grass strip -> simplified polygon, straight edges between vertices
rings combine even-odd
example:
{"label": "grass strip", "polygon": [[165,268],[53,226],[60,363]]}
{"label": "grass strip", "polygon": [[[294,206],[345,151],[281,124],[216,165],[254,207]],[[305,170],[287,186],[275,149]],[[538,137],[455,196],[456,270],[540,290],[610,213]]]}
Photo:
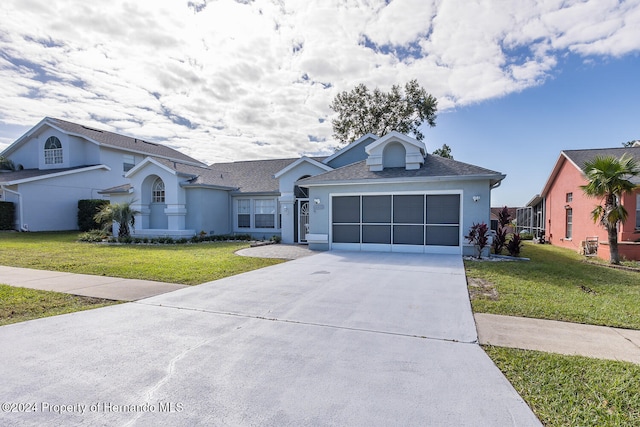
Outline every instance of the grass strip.
{"label": "grass strip", "polygon": [[0,326],[24,321],[34,319],[102,307],[119,303],[119,302],[103,299],[78,296],[55,292],[38,290],[16,287],[0,284]]}
{"label": "grass strip", "polygon": [[467,279],[482,279],[490,283],[494,288],[485,295],[473,295],[473,290],[471,286],[473,312],[497,314],[566,321],[579,323],[635,329],[640,329],[640,273],[632,271],[619,270],[596,264],[584,262],[584,257],[570,250],[550,245],[538,245],[529,243],[525,245],[522,255],[532,260],[519,262],[465,261]]}
{"label": "grass strip", "polygon": [[569,356],[525,350],[486,346],[485,351],[532,409],[545,426],[640,426],[640,366],[632,363],[601,360],[577,356]]}

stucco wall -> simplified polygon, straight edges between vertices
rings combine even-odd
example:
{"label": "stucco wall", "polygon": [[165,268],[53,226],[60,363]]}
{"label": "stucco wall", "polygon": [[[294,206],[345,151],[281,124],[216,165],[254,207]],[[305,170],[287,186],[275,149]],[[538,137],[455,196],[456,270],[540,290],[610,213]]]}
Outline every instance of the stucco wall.
{"label": "stucco wall", "polygon": [[230,197],[227,191],[201,188],[187,188],[186,193],[187,209],[186,228],[196,230],[196,232],[205,231],[206,233],[219,235],[232,233],[232,228],[230,222]]}
{"label": "stucco wall", "polygon": [[22,194],[23,206],[23,217],[21,226],[27,224],[30,231],[73,230],[77,229],[77,204],[79,199],[95,199],[104,198],[96,192],[106,187],[109,174],[103,170],[90,171],[22,184],[18,185],[18,191]]}

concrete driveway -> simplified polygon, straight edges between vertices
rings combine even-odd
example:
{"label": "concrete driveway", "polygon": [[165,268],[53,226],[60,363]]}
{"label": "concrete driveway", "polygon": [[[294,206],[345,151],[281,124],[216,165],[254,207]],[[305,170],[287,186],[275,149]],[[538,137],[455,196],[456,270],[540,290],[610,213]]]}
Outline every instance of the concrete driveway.
{"label": "concrete driveway", "polygon": [[444,426],[513,425],[540,425],[537,419],[478,345],[468,298],[462,260],[457,256],[328,252],[132,303],[0,327],[0,379],[0,403],[6,402],[0,417],[0,425],[116,425],[347,426],[434,425]]}

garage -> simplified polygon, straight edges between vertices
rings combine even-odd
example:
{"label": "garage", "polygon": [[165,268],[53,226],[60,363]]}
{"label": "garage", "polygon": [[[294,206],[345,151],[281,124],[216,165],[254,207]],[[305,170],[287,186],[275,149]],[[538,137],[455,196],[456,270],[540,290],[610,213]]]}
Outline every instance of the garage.
{"label": "garage", "polygon": [[332,249],[381,251],[414,252],[461,253],[461,211],[460,194],[424,194],[368,194],[332,195],[331,200],[331,229],[330,240]]}

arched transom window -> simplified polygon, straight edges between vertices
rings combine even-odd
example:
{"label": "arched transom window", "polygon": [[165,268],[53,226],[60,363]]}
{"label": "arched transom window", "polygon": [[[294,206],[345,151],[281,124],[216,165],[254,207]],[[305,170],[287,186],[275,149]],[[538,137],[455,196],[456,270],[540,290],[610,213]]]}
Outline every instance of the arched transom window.
{"label": "arched transom window", "polygon": [[152,203],[165,203],[165,186],[163,181],[161,178],[157,178],[154,182],[152,188]]}
{"label": "arched transom window", "polygon": [[60,141],[56,136],[51,136],[46,140],[44,148],[45,164],[63,164],[63,155],[62,146]]}

